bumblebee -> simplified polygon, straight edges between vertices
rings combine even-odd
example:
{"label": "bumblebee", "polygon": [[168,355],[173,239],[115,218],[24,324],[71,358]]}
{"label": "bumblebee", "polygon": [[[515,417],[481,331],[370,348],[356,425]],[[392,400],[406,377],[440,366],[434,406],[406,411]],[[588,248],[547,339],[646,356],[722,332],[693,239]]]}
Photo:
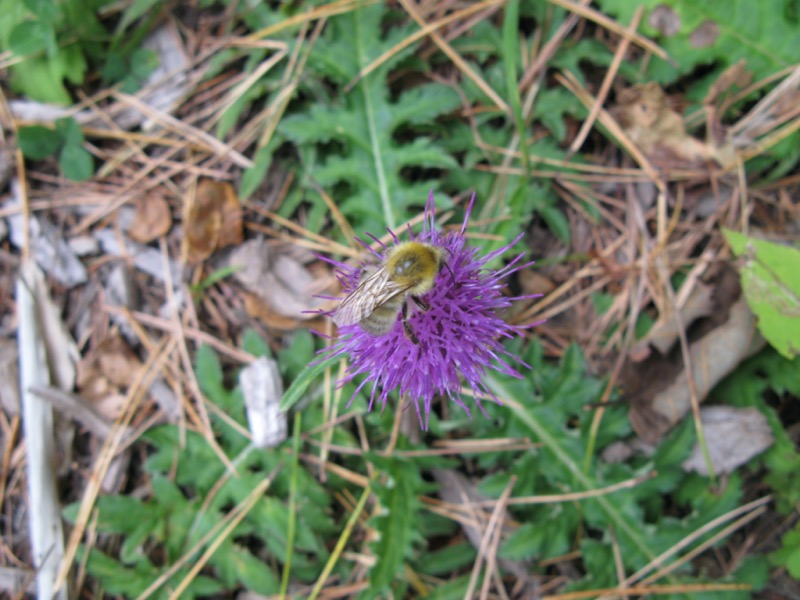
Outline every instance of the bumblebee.
{"label": "bumblebee", "polygon": [[378,268],[366,275],[355,289],[343,298],[332,318],[338,326],[357,324],[366,332],[375,336],[381,336],[391,331],[397,319],[398,314],[402,314],[402,321],[405,333],[414,344],[418,345],[419,341],[408,320],[409,314],[408,299],[413,300],[423,311],[431,308],[420,297],[433,289],[438,275],[445,263],[443,249],[422,242],[410,241],[401,243],[391,248]]}

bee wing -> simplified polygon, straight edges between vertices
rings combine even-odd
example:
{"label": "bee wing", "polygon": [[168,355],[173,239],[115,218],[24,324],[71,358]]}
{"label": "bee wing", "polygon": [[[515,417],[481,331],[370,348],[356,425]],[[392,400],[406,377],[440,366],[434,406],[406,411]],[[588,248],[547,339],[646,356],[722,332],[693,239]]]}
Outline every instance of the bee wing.
{"label": "bee wing", "polygon": [[393,298],[410,288],[401,286],[389,279],[389,272],[384,268],[380,268],[361,281],[357,288],[345,297],[343,299],[332,317],[334,323],[341,326],[359,323],[370,315],[373,311]]}

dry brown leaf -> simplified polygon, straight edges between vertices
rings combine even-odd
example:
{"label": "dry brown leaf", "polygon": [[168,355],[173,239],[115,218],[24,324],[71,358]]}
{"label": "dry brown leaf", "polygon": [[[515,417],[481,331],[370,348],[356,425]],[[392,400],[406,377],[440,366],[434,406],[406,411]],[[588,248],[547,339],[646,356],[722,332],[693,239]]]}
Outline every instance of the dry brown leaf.
{"label": "dry brown leaf", "polygon": [[715,151],[699,140],[687,134],[682,117],[670,106],[668,98],[657,83],[652,82],[644,84],[638,84],[619,92],[617,105],[613,110],[626,133],[655,166],[667,168],[703,167],[708,160],[715,158]]}
{"label": "dry brown leaf", "polygon": [[116,334],[105,339],[100,345],[97,352],[97,362],[100,372],[114,385],[125,388],[131,385],[136,380],[142,366],[140,361],[120,335]]}
{"label": "dry brown leaf", "polygon": [[132,225],[128,232],[129,237],[137,242],[145,244],[165,235],[170,229],[172,222],[170,207],[162,195],[156,192],[151,192],[138,198],[135,203],[135,212]]}
{"label": "dry brown leaf", "polygon": [[205,179],[198,183],[195,193],[187,195],[184,206],[183,219],[184,235],[182,253],[183,261],[190,264],[196,264],[208,258],[216,250],[227,246],[240,244],[243,238],[241,208],[237,194],[230,183]]}
{"label": "dry brown leaf", "polygon": [[[756,408],[738,408],[723,405],[704,407],[701,411],[701,420],[712,466],[716,475],[729,473],[770,447],[774,440],[771,429],[765,416]],[[687,471],[694,471],[706,476],[710,474],[700,445],[696,444],[690,456],[681,466]]]}
{"label": "dry brown leaf", "polygon": [[136,381],[142,368],[142,363],[130,348],[120,334],[114,333],[102,341],[94,352],[84,358],[79,365],[77,387],[82,397],[91,402],[94,410],[113,422],[124,407],[124,390]]}
{"label": "dry brown leaf", "polygon": [[[662,354],[666,354],[675,344],[678,338],[678,323],[672,314],[659,318],[645,337],[635,344],[630,352],[631,356],[635,355],[644,358],[649,354],[645,351],[649,346],[653,346]],[[698,282],[693,289],[684,305],[680,310],[681,322],[686,329],[699,318],[710,315],[714,308],[712,299],[713,287],[702,282]]]}
{"label": "dry brown leaf", "polygon": [[246,289],[254,293],[274,310],[284,316],[306,321],[315,316],[307,312],[318,308],[322,302],[314,297],[316,281],[312,274],[297,260],[276,248],[269,246],[262,237],[244,242],[229,255],[228,264],[237,269],[233,275]]}
{"label": "dry brown leaf", "polygon": [[297,319],[284,316],[272,309],[270,305],[258,295],[254,293],[244,292],[244,304],[247,314],[252,317],[261,321],[270,328],[282,331],[290,331],[296,329],[301,322]]}
{"label": "dry brown leaf", "polygon": [[[631,387],[636,387],[637,379],[643,382],[634,395],[629,417],[636,433],[646,441],[655,442],[682,419],[691,409],[691,393],[681,355],[677,354],[659,364],[652,364],[647,367],[633,366],[624,377]],[[725,322],[689,345],[689,353],[695,392],[699,402],[703,402],[712,388],[741,362],[763,347],[765,342],[757,330],[755,320],[743,295],[730,308]]]}

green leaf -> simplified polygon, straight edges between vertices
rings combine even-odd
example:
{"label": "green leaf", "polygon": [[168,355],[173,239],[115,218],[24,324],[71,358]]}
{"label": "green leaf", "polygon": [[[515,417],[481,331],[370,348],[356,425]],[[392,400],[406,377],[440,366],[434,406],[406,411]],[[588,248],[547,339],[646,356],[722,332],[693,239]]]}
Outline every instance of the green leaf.
{"label": "green leaf", "polygon": [[159,0],[134,0],[133,3],[130,3],[125,10],[117,28],[117,32],[121,32],[129,27],[131,23],[146,14],[146,13],[159,5]]}
{"label": "green leaf", "polygon": [[309,365],[296,377],[290,386],[285,392],[280,404],[280,411],[287,411],[299,402],[311,382],[328,368],[335,364],[340,358],[331,356]]}
{"label": "green leaf", "polygon": [[64,175],[70,180],[79,182],[88,180],[94,175],[94,160],[91,154],[84,148],[80,145],[67,144],[62,148],[59,158],[59,165]]}
{"label": "green leaf", "polygon": [[50,23],[55,22],[59,16],[59,12],[58,8],[53,0],[23,0],[25,7],[29,10],[31,14],[35,15],[38,20]]}
{"label": "green leaf", "polygon": [[369,572],[371,592],[377,594],[389,588],[396,576],[402,572],[405,561],[413,556],[413,544],[420,536],[415,527],[415,517],[420,505],[417,497],[418,489],[422,483],[419,471],[413,463],[395,459],[383,461],[384,473],[388,478],[385,484],[375,486],[374,491],[380,502],[381,512],[371,521],[380,536],[372,548],[378,560]]}
{"label": "green leaf", "polygon": [[9,45],[12,52],[17,56],[24,56],[44,51],[55,37],[53,29],[47,24],[38,20],[23,21],[13,29],[9,37]]}
{"label": "green leaf", "polygon": [[774,565],[775,564],[785,566],[790,575],[796,579],[800,579],[800,526],[795,526],[795,528],[786,533],[783,537],[781,549],[774,552],[769,556]]}
{"label": "green leaf", "polygon": [[800,353],[800,272],[797,267],[800,263],[800,253],[798,249],[757,239],[729,230],[722,230],[734,253],[744,259],[740,272],[742,288],[749,306],[758,319],[758,327],[761,333],[774,348],[789,360]]}
{"label": "green leaf", "polygon": [[448,576],[467,566],[472,565],[477,555],[477,550],[469,543],[465,542],[459,544],[446,546],[439,550],[425,554],[418,562],[417,568],[422,573],[434,576]]}
{"label": "green leaf", "polygon": [[[755,79],[759,79],[800,61],[800,45],[795,43],[798,26],[797,14],[792,15],[792,0],[766,0],[757,4],[744,0],[712,0],[701,2],[686,0],[646,0],[634,3],[623,0],[600,0],[599,5],[606,11],[617,17],[621,23],[629,23],[640,4],[647,8],[640,28],[645,35],[652,36],[669,55],[672,63],[653,57],[648,68],[648,76],[661,83],[671,83],[681,75],[692,73],[698,66],[712,65],[717,73],[745,58],[747,68],[755,73]],[[678,24],[678,31],[670,36],[659,32],[650,23],[653,12],[658,6],[671,12],[670,20]]]}
{"label": "green leaf", "polygon": [[[418,207],[424,205],[429,189],[439,190],[439,178],[424,171],[435,168],[453,168],[458,165],[438,143],[433,135],[422,137],[413,134],[417,128],[424,128],[426,133],[434,133],[435,118],[460,106],[459,99],[452,90],[439,84],[427,84],[402,93],[394,101],[386,82],[394,66],[413,51],[413,47],[406,48],[363,78],[357,79],[360,72],[411,32],[413,28],[386,22],[387,8],[384,2],[361,7],[330,19],[325,38],[318,42],[309,58],[309,68],[339,87],[357,80],[354,88],[342,96],[341,104],[319,100],[311,102],[307,110],[284,118],[279,126],[279,131],[298,146],[307,170],[322,187],[347,186],[347,200],[340,205],[356,230],[381,230],[386,226],[393,228],[411,217]],[[415,169],[414,177],[406,177],[410,169]]]}
{"label": "green leaf", "polygon": [[59,134],[53,129],[39,125],[20,127],[18,134],[18,144],[25,157],[35,160],[43,160],[55,154],[63,142]]}
{"label": "green leaf", "polygon": [[80,146],[85,140],[84,136],[77,121],[71,117],[61,118],[56,120],[55,125],[55,130],[66,145]]}

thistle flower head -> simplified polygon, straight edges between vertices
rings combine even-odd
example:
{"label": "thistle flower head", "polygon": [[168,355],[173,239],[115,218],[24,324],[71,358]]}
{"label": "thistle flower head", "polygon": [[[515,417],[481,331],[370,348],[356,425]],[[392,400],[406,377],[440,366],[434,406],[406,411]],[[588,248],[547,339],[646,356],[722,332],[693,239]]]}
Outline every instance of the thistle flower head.
{"label": "thistle flower head", "polygon": [[[414,403],[422,429],[427,429],[432,402],[437,395],[448,398],[471,415],[462,398],[462,385],[472,389],[479,409],[485,413],[479,398],[485,394],[499,402],[483,383],[483,377],[489,369],[521,379],[520,374],[510,362],[529,367],[502,348],[501,340],[518,335],[522,329],[505,322],[501,314],[516,299],[503,294],[504,280],[508,275],[529,265],[521,263],[523,254],[516,255],[506,267],[490,271],[485,266],[496,257],[506,252],[520,240],[521,235],[507,245],[489,254],[481,255],[479,250],[466,244],[465,231],[474,199],[474,194],[460,230],[442,231],[435,227],[433,195],[431,191],[426,208],[422,232],[416,236],[408,229],[411,239],[443,249],[445,263],[439,272],[434,287],[420,298],[426,309],[410,306],[408,321],[417,339],[413,341],[405,331],[400,314],[389,333],[377,336],[366,332],[357,324],[340,326],[338,340],[330,350],[331,356],[349,356],[349,366],[340,386],[364,375],[353,396],[365,386],[370,386],[370,409],[376,400],[384,408],[390,394],[396,390],[406,400]],[[368,263],[356,268],[330,260],[336,267],[336,273],[346,295],[357,288]],[[384,246],[381,252],[373,252],[374,264],[379,264],[390,248]],[[390,231],[396,244],[399,239]]]}

